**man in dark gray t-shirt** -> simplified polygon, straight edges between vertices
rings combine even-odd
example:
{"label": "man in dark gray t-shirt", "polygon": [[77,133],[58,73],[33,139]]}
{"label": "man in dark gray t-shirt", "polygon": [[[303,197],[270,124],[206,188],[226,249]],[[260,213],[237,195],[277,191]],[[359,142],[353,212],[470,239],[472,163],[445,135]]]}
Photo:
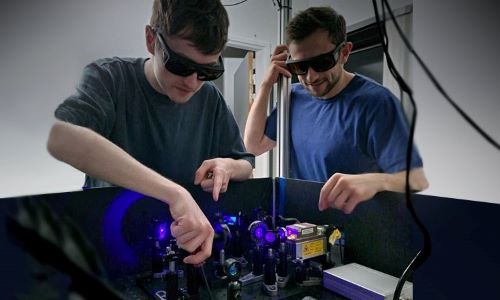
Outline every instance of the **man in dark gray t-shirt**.
{"label": "man in dark gray t-shirt", "polygon": [[55,157],[73,166],[87,174],[85,187],[98,187],[112,184],[128,188],[168,203],[173,220],[170,231],[181,247],[192,254],[183,260],[187,263],[199,264],[210,255],[214,233],[209,222],[192,197],[179,183],[194,182],[213,195],[214,200],[218,200],[219,193],[225,191],[230,180],[244,180],[250,178],[255,158],[245,150],[237,125],[222,96],[211,81],[221,76],[224,70],[221,53],[227,41],[228,15],[219,0],[200,0],[194,5],[187,5],[181,0],[154,0],[151,24],[145,27],[146,45],[151,58],[111,58],[98,60],[86,66],[76,92],[65,100],[56,110],[55,115],[57,119],[51,130],[48,142],[48,150]]}
{"label": "man in dark gray t-shirt", "polygon": [[[218,157],[241,159],[253,163],[253,155],[246,153],[237,125],[222,96],[212,82],[204,82],[199,90],[185,103],[177,103],[154,89],[147,79],[144,70],[148,60],[140,58],[115,58],[97,60],[85,67],[83,76],[75,94],[67,98],[56,110],[55,115],[57,119],[88,128],[108,139],[131,155],[141,163],[173,181],[182,183],[193,182],[195,178],[195,172],[205,160]],[[85,187],[110,186],[107,182],[86,175]]]}

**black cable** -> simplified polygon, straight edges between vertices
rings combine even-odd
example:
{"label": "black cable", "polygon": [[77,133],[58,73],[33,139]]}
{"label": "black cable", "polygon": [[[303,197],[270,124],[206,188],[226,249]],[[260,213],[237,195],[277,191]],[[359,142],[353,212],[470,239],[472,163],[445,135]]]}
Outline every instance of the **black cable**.
{"label": "black cable", "polygon": [[242,0],[242,1],[231,4],[225,4],[222,6],[235,6],[243,3],[249,1],[247,0]]}
{"label": "black cable", "polygon": [[408,278],[412,272],[413,265],[414,266],[417,262],[415,261],[421,257],[422,250],[420,250],[407,267],[404,271],[402,275],[399,279],[394,293],[393,300],[400,300],[400,295],[405,282],[409,279]]}
{"label": "black cable", "polygon": [[203,280],[204,278],[204,281],[209,297],[210,300],[213,300],[212,293],[211,295],[211,290],[208,283],[204,269],[204,265],[201,265],[200,269],[201,269]]}
{"label": "black cable", "polygon": [[[374,11],[380,36],[382,40],[382,45],[388,65],[390,71],[397,82],[402,94],[404,93],[408,94],[412,107],[412,111],[410,123],[410,129],[407,147],[406,165],[405,188],[406,203],[409,211],[423,235],[423,246],[404,271],[397,284],[393,299],[398,300],[403,286],[413,270],[419,266],[429,257],[431,250],[431,241],[429,232],[418,217],[413,206],[411,195],[410,181],[409,181],[413,148],[414,133],[415,129],[417,114],[417,109],[412,90],[406,83],[395,67],[388,50],[388,38],[385,23],[385,8],[382,6],[383,22],[381,22],[377,5],[376,0],[373,0]],[[388,8],[390,12],[391,10],[385,0],[381,0]],[[398,23],[397,22],[391,12],[391,17],[394,23]]]}

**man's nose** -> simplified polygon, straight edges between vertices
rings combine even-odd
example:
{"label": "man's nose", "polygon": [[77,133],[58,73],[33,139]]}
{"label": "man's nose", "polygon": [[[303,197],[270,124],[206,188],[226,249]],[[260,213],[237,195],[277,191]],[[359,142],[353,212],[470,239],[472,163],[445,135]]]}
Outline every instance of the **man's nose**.
{"label": "man's nose", "polygon": [[195,71],[194,73],[190,75],[185,77],[184,80],[184,84],[194,90],[195,89],[196,89],[200,81],[197,77],[197,73]]}
{"label": "man's nose", "polygon": [[307,73],[305,75],[307,83],[308,82],[314,82],[319,76],[318,72],[316,72],[313,68],[309,66],[308,69]]}

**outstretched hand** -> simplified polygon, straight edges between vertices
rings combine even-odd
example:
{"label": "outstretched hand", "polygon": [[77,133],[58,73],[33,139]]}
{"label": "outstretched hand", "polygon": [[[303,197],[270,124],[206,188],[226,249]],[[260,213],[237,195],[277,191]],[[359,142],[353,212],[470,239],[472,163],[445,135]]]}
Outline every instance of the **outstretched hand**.
{"label": "outstretched hand", "polygon": [[381,187],[380,177],[375,174],[360,174],[354,175],[335,173],[324,185],[321,190],[318,206],[319,210],[322,211],[328,208],[336,208],[348,214],[352,212],[359,203],[371,199],[378,192],[382,190]]}
{"label": "outstretched hand", "polygon": [[227,191],[228,185],[232,175],[231,159],[225,158],[216,158],[209,160],[205,160],[196,172],[194,184],[201,186],[204,191],[208,192],[212,192],[213,199],[217,202],[219,198],[219,194]]}

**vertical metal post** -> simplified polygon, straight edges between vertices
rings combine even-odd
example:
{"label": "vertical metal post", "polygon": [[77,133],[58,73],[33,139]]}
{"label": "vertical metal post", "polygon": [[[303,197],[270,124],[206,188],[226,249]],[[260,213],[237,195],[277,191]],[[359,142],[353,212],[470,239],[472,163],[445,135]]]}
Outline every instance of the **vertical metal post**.
{"label": "vertical metal post", "polygon": [[[289,117],[290,79],[283,76],[280,76],[277,87],[278,88],[277,95],[277,139],[278,177],[286,178],[289,177],[289,148],[290,140]],[[280,12],[279,39],[280,44],[286,43],[285,36],[285,28],[288,23],[291,9],[291,0],[281,0]]]}

